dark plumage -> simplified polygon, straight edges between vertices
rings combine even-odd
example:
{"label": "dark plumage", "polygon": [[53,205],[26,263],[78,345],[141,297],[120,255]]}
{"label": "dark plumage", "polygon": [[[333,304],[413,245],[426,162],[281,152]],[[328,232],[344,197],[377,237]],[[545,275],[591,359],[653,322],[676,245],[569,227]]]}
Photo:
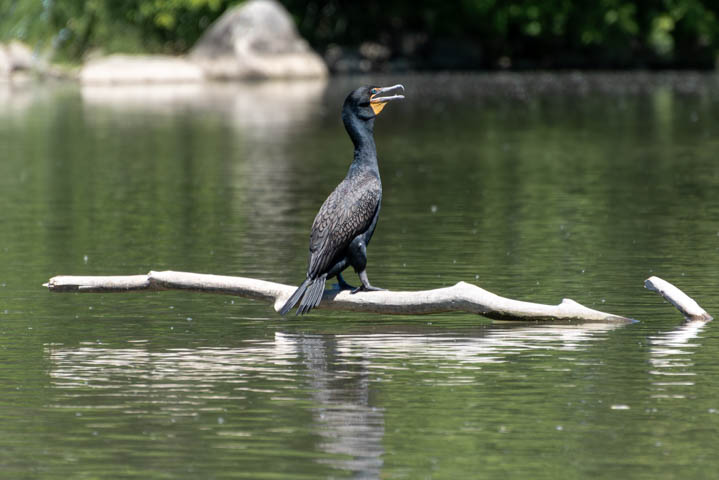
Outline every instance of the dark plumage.
{"label": "dark plumage", "polygon": [[345,178],[325,200],[314,220],[310,238],[310,254],[307,277],[279,311],[285,315],[299,300],[298,315],[305,314],[320,303],[327,279],[337,276],[340,288],[352,288],[343,280],[341,272],[350,265],[359,275],[362,286],[352,291],[367,290],[380,290],[369,283],[366,271],[366,248],[374,232],[379,214],[382,196],[382,190],[373,133],[374,120],[387,102],[405,97],[401,95],[386,95],[404,89],[400,84],[392,87],[361,87],[351,93],[344,102],[342,113],[343,123],[354,145],[354,159]]}

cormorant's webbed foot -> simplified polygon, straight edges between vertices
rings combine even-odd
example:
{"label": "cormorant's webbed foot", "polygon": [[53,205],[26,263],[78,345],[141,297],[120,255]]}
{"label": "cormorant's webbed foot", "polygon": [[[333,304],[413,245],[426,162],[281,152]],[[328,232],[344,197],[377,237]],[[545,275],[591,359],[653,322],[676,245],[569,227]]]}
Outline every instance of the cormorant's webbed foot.
{"label": "cormorant's webbed foot", "polygon": [[358,274],[362,283],[360,287],[353,289],[351,293],[356,293],[360,291],[382,291],[387,290],[382,288],[372,286],[369,282],[367,277],[366,270],[364,270]]}
{"label": "cormorant's webbed foot", "polygon": [[362,286],[356,288],[351,291],[352,294],[362,291],[386,291],[386,289],[378,287],[375,287],[371,285],[364,286],[363,284]]}
{"label": "cormorant's webbed foot", "polygon": [[339,288],[339,290],[352,290],[352,291],[356,290],[356,288],[346,282],[340,272],[337,276],[338,283],[336,284]]}

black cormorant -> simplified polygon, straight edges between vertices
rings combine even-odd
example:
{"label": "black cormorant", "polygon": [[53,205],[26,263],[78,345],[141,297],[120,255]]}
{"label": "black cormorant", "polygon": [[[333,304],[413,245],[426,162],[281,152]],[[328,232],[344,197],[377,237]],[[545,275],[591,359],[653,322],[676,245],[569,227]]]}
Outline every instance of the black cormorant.
{"label": "black cormorant", "polygon": [[403,99],[403,95],[393,93],[405,90],[401,84],[388,87],[363,86],[349,94],[343,105],[342,118],[344,125],[354,145],[354,159],[345,178],[325,200],[313,222],[310,239],[310,257],[306,278],[281,309],[280,313],[284,315],[300,301],[297,314],[302,315],[320,304],[327,279],[337,276],[340,288],[345,289],[352,288],[343,280],[341,272],[350,265],[358,273],[362,286],[352,291],[369,290],[382,290],[369,284],[366,269],[366,249],[375,229],[379,215],[382,196],[381,184],[375,143],[373,135],[374,119],[389,101]]}

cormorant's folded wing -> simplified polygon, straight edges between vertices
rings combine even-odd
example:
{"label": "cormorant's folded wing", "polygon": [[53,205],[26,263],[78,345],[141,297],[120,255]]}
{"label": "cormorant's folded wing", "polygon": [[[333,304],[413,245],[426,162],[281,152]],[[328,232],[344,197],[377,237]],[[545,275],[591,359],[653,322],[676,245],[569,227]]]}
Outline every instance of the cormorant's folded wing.
{"label": "cormorant's folded wing", "polygon": [[313,223],[310,241],[310,258],[308,274],[311,278],[327,272],[336,260],[336,255],[345,250],[354,238],[366,231],[370,226],[377,210],[381,197],[381,185],[378,178],[369,175],[366,180],[359,182],[345,180],[333,191],[323,204]]}

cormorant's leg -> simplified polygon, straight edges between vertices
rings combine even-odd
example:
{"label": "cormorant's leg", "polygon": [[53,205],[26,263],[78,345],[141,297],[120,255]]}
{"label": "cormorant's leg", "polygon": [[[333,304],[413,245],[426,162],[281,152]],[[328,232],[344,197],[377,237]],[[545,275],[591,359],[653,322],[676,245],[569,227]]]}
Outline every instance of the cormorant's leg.
{"label": "cormorant's leg", "polygon": [[353,289],[351,293],[355,293],[359,291],[379,291],[384,289],[372,286],[369,282],[366,271],[367,256],[366,255],[366,244],[362,235],[360,235],[353,240],[350,245],[348,251],[349,262],[358,274],[362,283],[360,287]]}
{"label": "cormorant's leg", "polygon": [[349,264],[349,261],[347,257],[345,257],[333,265],[329,270],[327,274],[327,279],[337,276],[338,283],[332,286],[337,288],[340,290],[351,290],[355,288],[347,283],[342,276],[341,273]]}
{"label": "cormorant's leg", "polygon": [[360,279],[362,283],[362,286],[354,289],[351,293],[356,293],[360,291],[382,291],[387,290],[382,288],[372,286],[369,282],[367,275],[366,270],[362,270],[359,274]]}
{"label": "cormorant's leg", "polygon": [[342,290],[355,290],[355,287],[352,286],[345,281],[341,273],[337,274],[338,285],[341,291]]}

